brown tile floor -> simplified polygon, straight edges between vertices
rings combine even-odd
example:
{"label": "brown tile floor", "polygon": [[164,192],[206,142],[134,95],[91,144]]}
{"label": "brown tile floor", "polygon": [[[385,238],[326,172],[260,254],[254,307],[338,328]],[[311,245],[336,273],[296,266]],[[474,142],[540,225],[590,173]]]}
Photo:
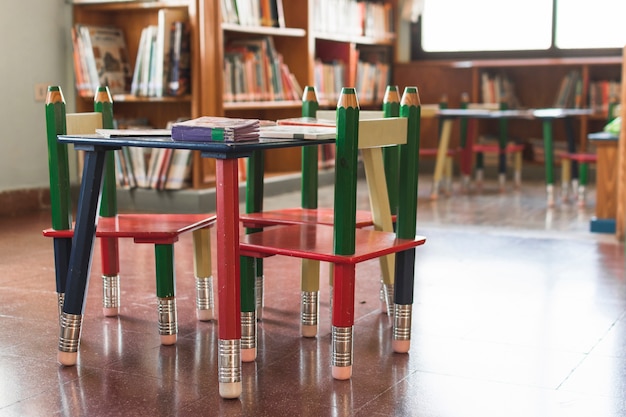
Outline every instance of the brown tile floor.
{"label": "brown tile floor", "polygon": [[[63,368],[56,363],[57,334],[52,243],[39,234],[49,223],[49,215],[42,213],[0,219],[0,326],[0,416],[427,416],[440,417],[493,416],[626,416],[626,290],[623,247],[611,237],[587,232],[592,209],[582,210],[565,203],[546,211],[543,185],[526,183],[521,191],[496,192],[495,184],[488,183],[482,192],[427,201],[428,181],[421,184],[418,221],[419,232],[428,238],[426,245],[418,249],[412,345],[409,355],[392,354],[388,318],[379,313],[377,262],[360,265],[356,311],[354,376],[351,381],[335,381],[330,378],[329,349],[328,289],[326,276],[322,279],[321,334],[317,339],[300,339],[298,324],[299,295],[297,259],[275,258],[266,261],[266,308],[259,332],[259,356],[256,363],[243,365],[244,393],[239,400],[220,400],[216,385],[216,325],[195,321],[190,237],[181,240],[176,251],[180,332],[176,346],[160,347],[156,327],[152,247],[122,243],[122,314],[118,319],[101,316],[98,245],[88,293],[79,362],[77,367]],[[266,202],[267,208],[280,204],[298,195],[289,195]]]}

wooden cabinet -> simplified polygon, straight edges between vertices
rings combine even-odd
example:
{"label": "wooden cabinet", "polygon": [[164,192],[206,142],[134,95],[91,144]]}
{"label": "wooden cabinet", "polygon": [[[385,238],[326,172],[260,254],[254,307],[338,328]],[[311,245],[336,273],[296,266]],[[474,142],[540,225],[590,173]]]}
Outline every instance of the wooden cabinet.
{"label": "wooden cabinet", "polygon": [[[145,26],[157,24],[159,10],[165,8],[183,8],[189,14],[191,54],[191,93],[182,97],[145,98],[128,95],[116,95],[114,99],[115,117],[133,118],[140,117],[148,118],[152,126],[162,128],[168,121],[183,117],[197,117],[204,115],[259,118],[272,120],[300,115],[301,100],[259,101],[232,102],[224,100],[224,63],[225,45],[232,40],[266,37],[270,37],[277,51],[301,87],[315,84],[315,58],[341,60],[350,70],[340,84],[344,86],[354,86],[359,76],[357,72],[359,52],[364,48],[385,48],[361,54],[376,54],[385,58],[390,68],[393,60],[395,36],[388,29],[369,36],[315,31],[316,14],[320,9],[322,0],[283,1],[284,27],[245,26],[223,22],[219,1],[188,0],[163,0],[146,2],[136,1],[92,3],[73,3],[73,22],[98,25],[114,25],[124,30],[130,61],[134,66],[142,30]],[[270,173],[293,172],[299,170],[300,158],[298,150],[288,149],[266,152],[266,171]],[[193,188],[212,187],[215,180],[214,161],[195,155],[192,162]],[[85,111],[92,107],[91,99],[78,97],[77,111]],[[388,0],[384,6],[391,17],[397,5],[395,0]],[[337,101],[329,100],[326,104],[333,107]],[[322,2],[333,6],[337,3],[326,0]],[[374,5],[381,2],[365,2]]]}
{"label": "wooden cabinet", "polygon": [[[515,93],[522,107],[527,108],[545,108],[554,106],[563,79],[571,70],[576,70],[580,73],[582,82],[581,101],[586,107],[589,97],[589,85],[594,82],[604,80],[620,80],[621,56],[609,57],[542,59],[477,60],[469,61],[423,61],[395,64],[394,69],[394,80],[401,88],[406,85],[418,85],[422,103],[437,103],[442,95],[447,95],[449,107],[459,107],[462,93],[469,93],[471,102],[478,102],[482,101],[481,86],[482,73],[505,75],[513,84]],[[592,115],[579,116],[573,125],[574,135],[583,150],[587,145],[587,133],[601,130],[607,119],[607,113],[598,112]],[[540,121],[510,120],[508,126],[510,137],[523,141],[542,137],[541,125]],[[423,125],[423,146],[434,146],[437,139],[437,121],[426,121]],[[496,123],[486,121],[477,124],[478,134],[497,131]],[[565,130],[559,123],[555,128],[556,141],[565,142]]]}

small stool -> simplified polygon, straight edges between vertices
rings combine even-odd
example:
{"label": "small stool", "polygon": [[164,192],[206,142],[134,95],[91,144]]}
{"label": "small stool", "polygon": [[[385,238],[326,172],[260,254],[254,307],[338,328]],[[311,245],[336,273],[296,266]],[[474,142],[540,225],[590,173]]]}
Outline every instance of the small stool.
{"label": "small stool", "polygon": [[[477,154],[492,153],[501,154],[501,153],[514,155],[514,183],[517,188],[521,187],[521,176],[524,145],[522,144],[508,143],[504,149],[500,149],[499,144],[475,144],[472,148],[473,152]],[[504,173],[499,173],[499,181],[501,189],[504,189],[506,179]],[[479,185],[482,181],[483,173],[481,169],[477,169],[476,176],[476,180]]]}
{"label": "small stool", "polygon": [[[450,195],[452,191],[453,175],[453,164],[454,158],[460,151],[456,149],[447,149],[445,155],[445,161],[442,174],[439,174],[436,169],[433,178],[433,186],[431,194],[431,199],[437,199],[439,189],[443,189],[446,195]],[[424,157],[435,158],[439,155],[439,148],[424,148],[419,151],[420,158]]]}
{"label": "small stool", "polygon": [[[590,163],[597,163],[597,155],[594,153],[565,153],[560,155],[562,171],[561,172],[563,200],[567,200],[569,196],[570,183],[572,191],[577,199],[578,205],[582,207],[586,204],[585,199],[585,192],[588,179],[588,168]],[[578,162],[579,165],[578,180],[572,178],[572,162]]]}

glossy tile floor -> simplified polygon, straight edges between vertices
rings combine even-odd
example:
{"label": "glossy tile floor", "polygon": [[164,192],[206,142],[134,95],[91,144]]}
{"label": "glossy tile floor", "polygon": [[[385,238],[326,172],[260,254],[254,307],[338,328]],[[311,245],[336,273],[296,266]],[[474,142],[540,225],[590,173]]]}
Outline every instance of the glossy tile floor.
{"label": "glossy tile floor", "polygon": [[[378,264],[374,261],[359,266],[358,273],[353,380],[336,382],[330,378],[328,296],[327,276],[322,279],[320,336],[316,339],[300,339],[298,321],[299,299],[298,260],[274,257],[266,261],[266,307],[260,328],[258,361],[243,366],[243,394],[239,400],[220,400],[216,384],[216,325],[195,321],[191,238],[184,238],[176,246],[179,322],[179,338],[176,346],[160,347],[156,326],[152,247],[122,242],[122,314],[118,319],[101,316],[98,245],[87,300],[78,367],[62,368],[56,362],[57,324],[52,243],[39,232],[50,224],[47,212],[0,219],[0,289],[3,295],[0,305],[0,416],[416,416],[445,417],[626,416],[626,284],[624,272],[624,248],[611,236],[588,233],[589,219],[593,211],[593,189],[586,210],[560,203],[551,211],[545,208],[545,192],[542,183],[526,183],[520,191],[498,192],[495,183],[487,183],[481,191],[428,201],[429,181],[420,184],[418,232],[428,237],[426,245],[418,249],[412,343],[408,356],[391,353],[389,321],[378,309]],[[268,200],[267,208],[299,200],[296,193]],[[333,198],[325,188],[323,201]],[[368,204],[362,195],[359,204]]]}

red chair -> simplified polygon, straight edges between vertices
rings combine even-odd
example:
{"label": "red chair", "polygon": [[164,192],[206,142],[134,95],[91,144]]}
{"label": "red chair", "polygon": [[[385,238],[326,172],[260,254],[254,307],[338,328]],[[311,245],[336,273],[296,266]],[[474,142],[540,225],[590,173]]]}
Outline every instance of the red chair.
{"label": "red chair", "polygon": [[[248,213],[239,216],[250,233],[270,226],[293,224],[319,224],[332,225],[334,220],[333,207],[318,207],[317,199],[318,167],[318,150],[314,147],[304,147],[302,151],[302,193],[301,206],[267,211],[263,211],[260,203],[248,202]],[[303,259],[301,271],[302,286],[301,303],[301,334],[306,337],[313,337],[317,336],[319,317],[319,261]],[[398,174],[397,150],[387,147],[385,157],[385,170],[378,175],[387,179],[392,216],[396,214],[398,186],[392,186],[397,180]],[[380,118],[385,115],[398,116],[400,100],[396,87],[387,87],[382,113],[378,111],[359,112],[361,118]],[[303,99],[303,117],[316,117],[320,119],[335,119],[335,111],[319,110],[314,87],[306,87]],[[391,315],[393,303],[393,269],[383,265],[381,289],[381,298],[384,305],[383,310]],[[263,304],[262,299],[263,289],[262,259],[256,259],[256,317],[260,320]],[[356,228],[374,227],[375,223],[371,210],[356,210]],[[248,177],[248,189],[254,189],[262,185],[262,171],[255,161],[260,158],[251,157],[250,162],[255,165],[248,172],[261,171]],[[242,314],[249,315],[252,309],[243,307]],[[390,223],[384,230],[392,231],[393,227]],[[248,318],[244,329],[254,321]],[[383,229],[382,220],[379,221],[378,228]],[[395,169],[395,178],[391,179],[392,173]],[[393,266],[393,261],[386,264]],[[254,354],[246,357],[252,359]]]}
{"label": "red chair", "polygon": [[[320,224],[294,224],[271,227],[243,236],[240,242],[241,252],[243,256],[262,258],[275,255],[282,255],[332,263],[333,268],[332,331],[332,376],[337,379],[349,379],[352,373],[352,356],[356,263],[395,253],[394,330],[393,349],[398,352],[407,352],[410,344],[410,334],[415,256],[415,248],[425,242],[424,238],[416,235],[417,185],[417,162],[419,151],[419,99],[416,88],[407,88],[401,103],[401,117],[369,120],[359,120],[358,102],[353,88],[343,88],[336,115],[337,121],[335,192],[332,226]],[[401,179],[396,229],[398,233],[356,227],[356,194],[358,155],[360,149],[364,161],[371,160],[368,164],[378,166],[377,172],[384,171],[382,149],[386,146],[400,146],[400,164],[399,171]],[[391,222],[391,212],[384,174],[368,179],[374,184],[369,188],[377,190],[371,195],[374,217],[381,215]]]}
{"label": "red chair", "polygon": [[[119,256],[118,239],[130,238],[136,243],[154,244],[155,248],[156,276],[156,289],[158,300],[158,326],[162,344],[168,345],[176,342],[177,332],[177,317],[175,293],[174,245],[182,233],[192,232],[194,241],[194,261],[197,289],[197,311],[199,320],[209,320],[213,318],[213,300],[209,229],[216,221],[215,215],[197,214],[117,214],[114,156],[111,151],[107,157],[99,218],[97,226],[96,237],[100,239],[103,276],[103,309],[106,316],[119,315]],[[52,227],[43,231],[44,236],[53,238],[54,244],[56,277],[60,320],[66,320],[62,311],[64,301],[65,283],[73,234],[72,205],[71,201],[67,145],[57,143],[57,135],[71,133],[94,133],[98,127],[112,128],[113,119],[112,102],[108,88],[100,86],[95,97],[95,113],[66,114],[64,98],[60,87],[53,86],[48,88],[46,104],[46,116],[49,160]],[[67,357],[64,361],[75,362],[75,357]]]}
{"label": "red chair", "polygon": [[[563,200],[568,200],[570,195],[570,186],[573,195],[577,200],[578,206],[584,207],[586,203],[586,188],[588,183],[589,169],[589,164],[597,164],[597,154],[594,152],[577,152],[572,130],[568,128],[568,145],[569,151],[558,154],[561,161],[561,170],[562,192]],[[607,122],[611,122],[619,113],[617,98],[612,98],[609,104]]]}

